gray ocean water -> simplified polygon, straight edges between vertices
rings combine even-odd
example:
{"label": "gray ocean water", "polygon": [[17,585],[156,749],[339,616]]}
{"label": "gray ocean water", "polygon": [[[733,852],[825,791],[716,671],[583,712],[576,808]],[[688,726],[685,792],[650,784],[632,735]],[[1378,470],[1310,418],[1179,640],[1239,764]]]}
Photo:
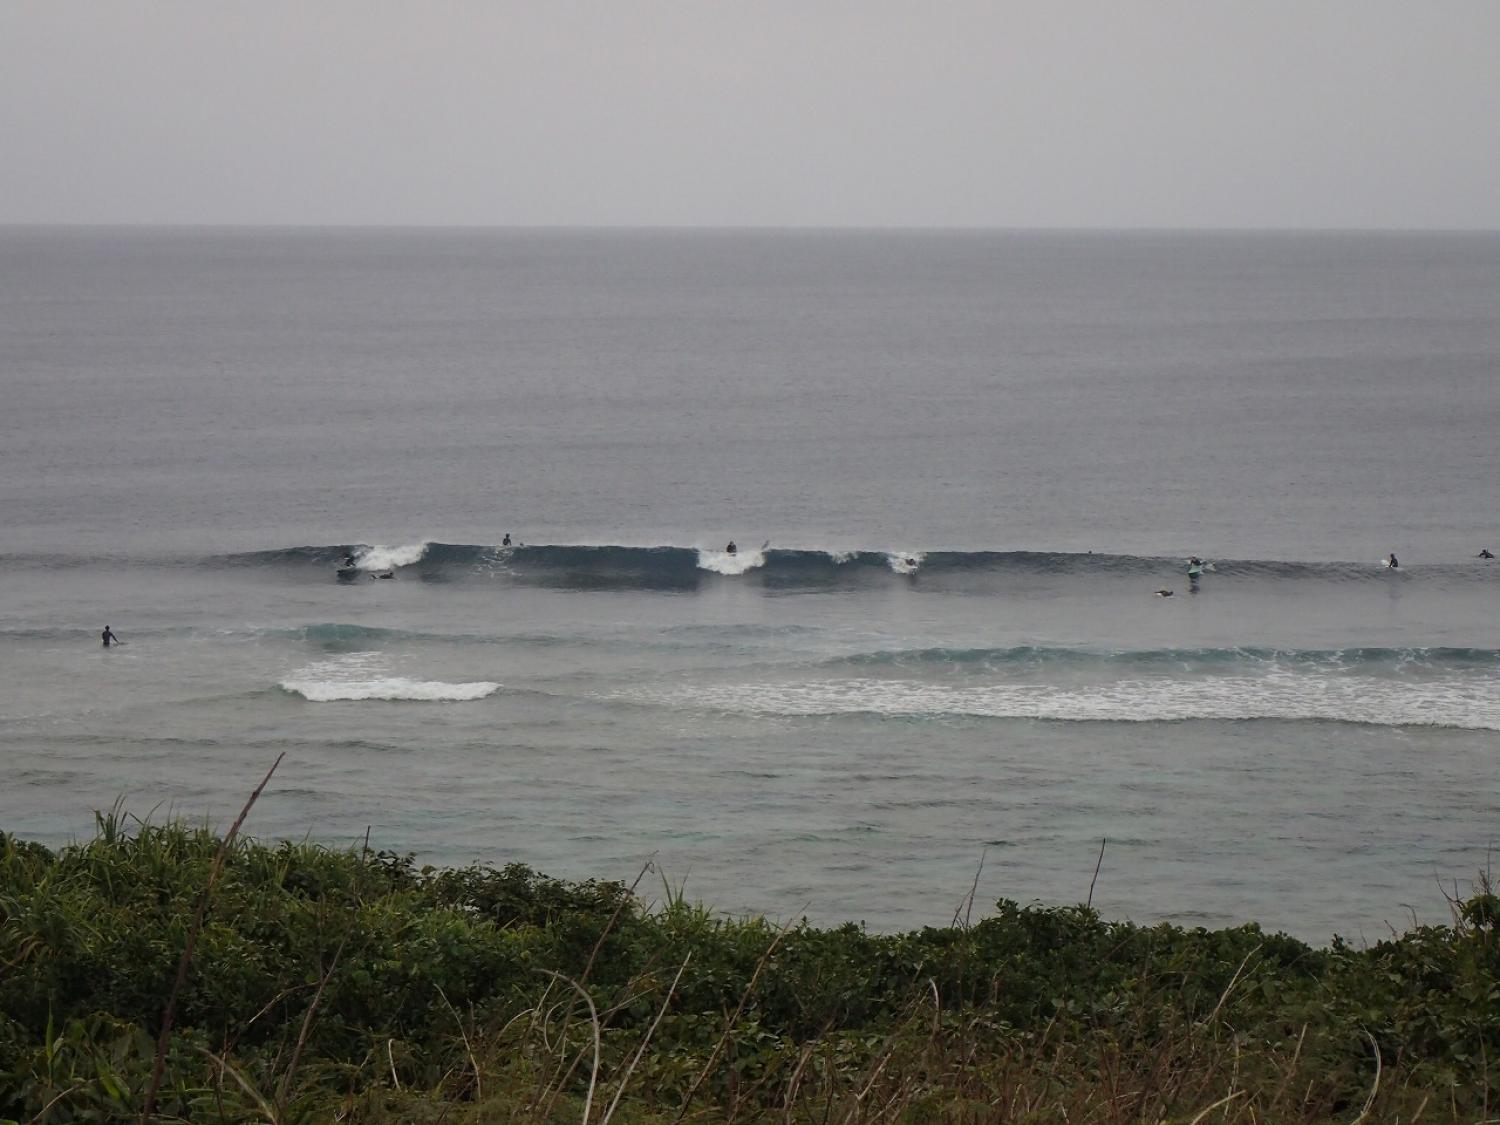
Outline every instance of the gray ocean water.
{"label": "gray ocean water", "polygon": [[[652,856],[664,879],[716,907],[892,928],[949,922],[979,870],[975,914],[996,897],[1068,904],[1086,896],[1102,838],[1108,841],[1092,901],[1109,916],[1215,925],[1254,920],[1319,942],[1447,918],[1443,896],[1487,866],[1500,810],[1500,565],[1474,556],[1500,546],[1500,236],[1464,234],[1134,234],[10,229],[0,235],[0,828],[57,844],[89,832],[96,807],[227,823],[277,754],[287,755],[248,824],[253,833],[413,851],[427,863],[526,862],[556,876],[632,878]],[[103,650],[106,623],[127,644]],[[1212,563],[1190,582],[1188,556]]]}

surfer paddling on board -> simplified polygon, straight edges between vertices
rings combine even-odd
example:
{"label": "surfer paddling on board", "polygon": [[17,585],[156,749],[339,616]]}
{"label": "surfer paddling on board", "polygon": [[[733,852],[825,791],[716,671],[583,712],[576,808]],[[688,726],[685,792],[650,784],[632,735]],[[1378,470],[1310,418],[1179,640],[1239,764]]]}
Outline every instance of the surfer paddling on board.
{"label": "surfer paddling on board", "polygon": [[102,633],[102,644],[104,648],[108,648],[114,645],[122,643],[112,631],[110,626],[106,625]]}
{"label": "surfer paddling on board", "polygon": [[1166,588],[1162,588],[1155,591],[1156,596],[1163,598],[1166,598],[1174,596],[1174,590]]}
{"label": "surfer paddling on board", "polygon": [[1485,547],[1478,553],[1476,557],[1482,559],[1494,559],[1495,555]]}

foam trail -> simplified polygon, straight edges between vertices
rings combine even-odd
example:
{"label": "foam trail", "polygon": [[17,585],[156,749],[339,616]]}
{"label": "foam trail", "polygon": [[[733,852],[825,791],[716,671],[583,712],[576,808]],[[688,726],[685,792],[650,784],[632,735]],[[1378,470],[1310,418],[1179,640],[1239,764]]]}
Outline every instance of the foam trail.
{"label": "foam trail", "polygon": [[1402,685],[1360,677],[1315,677],[1279,675],[1260,677],[1221,677],[1196,681],[1132,680],[1092,686],[1024,685],[1009,684],[963,687],[865,679],[803,684],[747,684],[672,690],[636,698],[668,705],[790,717],[814,717],[847,714],[890,716],[964,716],[1068,721],[1159,722],[1194,720],[1328,721],[1384,726],[1428,726],[1500,731],[1500,685],[1489,679]]}
{"label": "foam trail", "polygon": [[426,542],[395,546],[381,546],[377,545],[361,548],[355,552],[357,567],[362,570],[382,572],[417,563],[426,555],[430,544]]}
{"label": "foam trail", "polygon": [[289,679],[277,685],[284,690],[313,702],[378,700],[450,702],[478,700],[492,694],[501,687],[498,683],[485,681],[452,683],[436,681],[420,681],[399,677],[347,682]]}
{"label": "foam trail", "polygon": [[766,553],[764,549],[741,549],[732,554],[724,551],[716,551],[698,548],[697,568],[724,575],[740,575],[765,565],[766,561]]}
{"label": "foam trail", "polygon": [[501,687],[498,683],[487,681],[459,682],[425,681],[386,674],[384,657],[377,653],[357,653],[334,659],[317,662],[300,670],[277,684],[282,690],[313,702],[374,700],[451,702],[476,700],[492,694]]}

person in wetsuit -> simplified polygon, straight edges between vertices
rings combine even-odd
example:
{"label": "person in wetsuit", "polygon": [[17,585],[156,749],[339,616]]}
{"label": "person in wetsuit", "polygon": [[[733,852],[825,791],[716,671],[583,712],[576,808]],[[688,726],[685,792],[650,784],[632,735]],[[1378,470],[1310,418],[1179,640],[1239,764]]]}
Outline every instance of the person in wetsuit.
{"label": "person in wetsuit", "polygon": [[725,552],[730,555],[733,555],[737,553],[737,547],[735,542],[732,540],[726,545]]}
{"label": "person in wetsuit", "polygon": [[1495,555],[1486,548],[1481,550],[1476,557],[1482,559],[1494,559]]}
{"label": "person in wetsuit", "polygon": [[510,533],[506,532],[503,538],[501,545],[503,547],[510,547],[512,544],[512,539]]}
{"label": "person in wetsuit", "polygon": [[120,643],[117,637],[112,632],[110,627],[106,625],[102,633],[102,643],[105,648],[111,647],[111,645]]}
{"label": "person in wetsuit", "polygon": [[1391,569],[1399,569],[1399,562],[1394,553],[1388,555],[1386,562],[1387,567]]}

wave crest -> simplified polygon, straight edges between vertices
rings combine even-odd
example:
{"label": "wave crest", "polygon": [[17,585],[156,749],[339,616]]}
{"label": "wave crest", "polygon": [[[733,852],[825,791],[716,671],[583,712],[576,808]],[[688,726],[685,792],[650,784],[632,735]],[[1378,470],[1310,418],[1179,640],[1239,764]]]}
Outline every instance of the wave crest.
{"label": "wave crest", "polygon": [[751,570],[765,566],[767,561],[767,552],[763,549],[750,549],[738,550],[734,553],[699,548],[697,554],[697,565],[699,569],[727,576],[741,575]]}
{"label": "wave crest", "polygon": [[677,689],[636,697],[642,702],[734,713],[794,717],[869,715],[884,718],[964,717],[1099,722],[1247,721],[1252,720],[1315,721],[1396,727],[1427,726],[1500,731],[1500,685],[1492,681],[1463,683],[1376,684],[1365,678],[1236,676],[1193,681],[1173,679],[1121,681],[1097,685],[1013,684],[957,686],[876,680],[791,684],[741,684]]}
{"label": "wave crest", "polygon": [[354,552],[356,566],[359,570],[382,572],[416,564],[424,559],[428,551],[430,544],[426,541],[394,546],[385,546],[375,545],[356,548]]}
{"label": "wave crest", "polygon": [[473,701],[493,694],[501,685],[495,682],[481,681],[461,683],[450,683],[438,681],[420,681],[399,677],[388,677],[363,681],[325,681],[309,679],[281,681],[278,685],[283,691],[300,696],[311,702],[354,701],[373,700],[447,702]]}
{"label": "wave crest", "polygon": [[[714,576],[754,575],[754,582],[781,588],[874,585],[919,573],[933,589],[1001,589],[1015,577],[1122,578],[1157,584],[1186,577],[1187,561],[1184,557],[1041,551],[847,550],[778,547],[746,548],[733,554],[705,547],[566,544],[519,545],[503,549],[492,545],[433,542],[351,547],[359,569],[372,572],[411,566],[424,581],[470,578],[585,589],[693,589]],[[1262,585],[1309,581],[1339,585],[1364,584],[1385,586],[1412,581],[1444,586],[1491,583],[1500,577],[1500,564],[1471,560],[1412,565],[1393,572],[1374,562],[1220,559],[1204,567],[1203,588],[1209,590],[1233,583]],[[336,567],[346,552],[343,546],[301,546],[204,559],[207,565],[281,568]]]}
{"label": "wave crest", "polygon": [[277,684],[281,690],[313,702],[380,700],[399,701],[454,702],[478,700],[492,694],[502,686],[492,681],[451,682],[420,680],[388,674],[385,658],[381,654],[365,652],[313,663]]}

